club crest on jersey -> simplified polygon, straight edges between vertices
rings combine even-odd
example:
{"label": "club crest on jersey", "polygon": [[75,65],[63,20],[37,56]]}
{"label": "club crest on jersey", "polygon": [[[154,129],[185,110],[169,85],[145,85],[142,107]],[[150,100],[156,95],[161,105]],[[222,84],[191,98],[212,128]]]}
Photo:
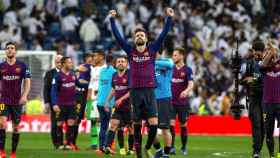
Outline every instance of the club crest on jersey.
{"label": "club crest on jersey", "polygon": [[62,78],[62,81],[66,81],[66,78]]}
{"label": "club crest on jersey", "polygon": [[144,52],[144,56],[149,56],[149,54],[146,50],[146,52]]}
{"label": "club crest on jersey", "polygon": [[17,73],[21,72],[21,68],[17,68],[15,69],[16,73]]}
{"label": "club crest on jersey", "polygon": [[182,71],[180,75],[182,76],[180,77],[182,77],[186,76],[185,75],[184,71],[183,73]]}
{"label": "club crest on jersey", "polygon": [[125,79],[123,79],[123,83],[127,83],[127,80]]}

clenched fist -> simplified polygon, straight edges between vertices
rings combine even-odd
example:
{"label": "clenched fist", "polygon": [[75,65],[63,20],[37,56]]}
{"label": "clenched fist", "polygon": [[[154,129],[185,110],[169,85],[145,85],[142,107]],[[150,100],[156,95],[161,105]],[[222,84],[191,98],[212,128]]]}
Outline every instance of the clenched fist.
{"label": "clenched fist", "polygon": [[112,17],[116,17],[117,13],[116,10],[110,10],[109,12],[109,16]]}
{"label": "clenched fist", "polygon": [[169,16],[173,17],[174,15],[174,10],[171,8],[167,8],[166,11],[166,15]]}

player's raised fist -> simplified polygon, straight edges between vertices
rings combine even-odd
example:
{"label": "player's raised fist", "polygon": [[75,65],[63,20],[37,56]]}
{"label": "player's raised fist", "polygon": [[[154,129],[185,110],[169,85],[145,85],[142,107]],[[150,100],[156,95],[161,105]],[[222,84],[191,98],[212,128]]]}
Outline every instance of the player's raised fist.
{"label": "player's raised fist", "polygon": [[114,17],[116,17],[117,13],[116,10],[110,10],[109,12],[109,16]]}
{"label": "player's raised fist", "polygon": [[166,15],[169,16],[173,17],[174,15],[174,10],[171,8],[167,8],[166,11]]}

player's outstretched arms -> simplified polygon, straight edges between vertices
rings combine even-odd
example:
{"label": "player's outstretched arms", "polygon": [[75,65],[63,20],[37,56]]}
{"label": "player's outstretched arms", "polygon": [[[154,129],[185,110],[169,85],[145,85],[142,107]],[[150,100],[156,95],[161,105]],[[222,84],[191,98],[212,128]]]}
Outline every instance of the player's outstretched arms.
{"label": "player's outstretched arms", "polygon": [[157,52],[160,48],[160,47],[166,36],[171,28],[172,24],[172,18],[174,15],[174,10],[171,8],[167,8],[165,11],[166,16],[167,16],[164,27],[158,38],[152,43],[152,50],[153,48],[154,52]]}
{"label": "player's outstretched arms", "polygon": [[116,10],[110,10],[108,16],[110,17],[110,21],[112,32],[117,41],[123,50],[128,54],[132,51],[132,46],[128,44],[126,40],[123,38],[118,30],[118,29],[116,25],[115,18],[117,15],[117,14]]}
{"label": "player's outstretched arms", "polygon": [[109,12],[109,16],[115,18],[117,14],[116,10],[110,10]]}

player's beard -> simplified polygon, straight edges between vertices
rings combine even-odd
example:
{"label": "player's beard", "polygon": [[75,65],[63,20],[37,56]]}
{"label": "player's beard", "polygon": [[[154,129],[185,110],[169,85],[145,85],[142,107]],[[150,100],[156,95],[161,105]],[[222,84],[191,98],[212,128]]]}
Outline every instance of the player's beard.
{"label": "player's beard", "polygon": [[180,63],[180,60],[174,60],[174,64],[176,65]]}
{"label": "player's beard", "polygon": [[144,46],[145,45],[145,41],[143,39],[139,38],[140,39],[137,39],[135,44],[137,45],[135,46]]}
{"label": "player's beard", "polygon": [[16,56],[14,55],[7,55],[8,60],[9,59],[12,59]]}
{"label": "player's beard", "polygon": [[125,68],[121,67],[118,68],[119,72],[124,72]]}

